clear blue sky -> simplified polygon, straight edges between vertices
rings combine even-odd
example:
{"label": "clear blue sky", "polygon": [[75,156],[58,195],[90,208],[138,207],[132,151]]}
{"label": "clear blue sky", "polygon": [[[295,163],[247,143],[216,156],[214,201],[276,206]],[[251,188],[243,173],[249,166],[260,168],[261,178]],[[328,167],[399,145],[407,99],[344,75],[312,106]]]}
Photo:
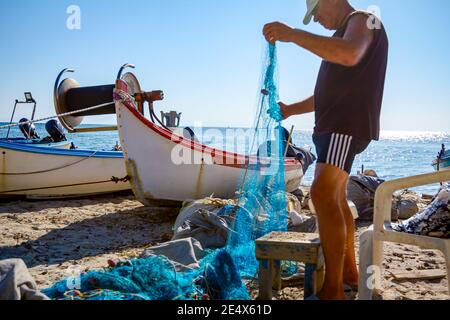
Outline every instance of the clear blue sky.
{"label": "clear blue sky", "polygon": [[[59,71],[66,66],[76,68],[75,78],[84,86],[112,83],[120,65],[126,62],[137,64],[136,72],[145,90],[164,89],[166,100],[156,106],[167,111],[173,109],[183,112],[183,122],[191,124],[198,120],[209,126],[250,126],[253,122],[257,91],[261,69],[261,58],[265,44],[261,34],[262,27],[267,22],[278,20],[305,29],[301,22],[305,9],[305,0],[130,0],[126,1],[110,0],[16,0],[0,2],[0,71],[0,120],[8,120],[14,99],[22,97],[24,91],[31,90],[39,104],[37,117],[54,114],[52,97],[53,83]],[[388,130],[450,131],[450,19],[450,0],[352,0],[354,7],[365,9],[372,5],[378,5],[390,39],[390,57],[383,111],[382,128]],[[281,99],[287,103],[294,102],[312,94],[320,62],[319,58],[293,45],[281,44],[279,48],[280,82]],[[81,7],[81,30],[70,31],[66,27],[66,9],[71,3]],[[295,124],[297,129],[313,129],[313,116],[292,118],[286,125]],[[88,123],[114,123],[114,116],[89,118]],[[306,30],[326,35],[331,34],[318,25],[311,24]],[[21,108],[18,117],[29,113]]]}

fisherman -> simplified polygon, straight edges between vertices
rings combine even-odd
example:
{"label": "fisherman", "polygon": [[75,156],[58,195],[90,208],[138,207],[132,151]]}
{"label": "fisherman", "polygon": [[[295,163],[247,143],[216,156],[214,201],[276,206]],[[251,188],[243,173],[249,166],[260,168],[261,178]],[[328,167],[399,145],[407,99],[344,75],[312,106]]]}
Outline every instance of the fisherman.
{"label": "fisherman", "polygon": [[443,158],[446,152],[445,144],[442,144],[441,149],[441,150],[438,155],[439,160]]}
{"label": "fisherman", "polygon": [[336,31],[332,37],[324,37],[291,27],[281,22],[275,22],[265,25],[263,32],[265,37],[270,43],[281,42],[293,43],[309,51],[323,59],[316,85],[314,95],[301,102],[290,105],[279,103],[284,119],[294,116],[315,112],[315,126],[313,139],[318,155],[318,163],[311,191],[312,200],[318,215],[321,241],[324,251],[326,267],[325,283],[317,298],[324,300],[345,300],[345,284],[356,289],[358,282],[358,273],[355,254],[355,223],[346,199],[346,192],[350,174],[355,157],[366,149],[372,140],[379,140],[380,126],[380,116],[388,57],[388,39],[381,21],[372,14],[354,9],[347,0],[307,0],[307,12],[303,24],[308,25],[312,19],[327,29]]}

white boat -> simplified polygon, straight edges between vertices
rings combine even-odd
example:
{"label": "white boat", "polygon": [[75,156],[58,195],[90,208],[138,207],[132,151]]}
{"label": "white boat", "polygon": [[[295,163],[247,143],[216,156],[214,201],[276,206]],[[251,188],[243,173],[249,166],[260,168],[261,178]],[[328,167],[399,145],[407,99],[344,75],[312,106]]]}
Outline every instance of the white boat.
{"label": "white boat", "polygon": [[67,198],[116,192],[130,189],[130,185],[126,178],[126,172],[122,152],[109,152],[74,150],[69,150],[53,148],[38,147],[26,144],[9,143],[0,141],[0,196],[4,197],[19,196],[36,199]]}
{"label": "white boat", "polygon": [[56,120],[51,120],[46,123],[45,128],[49,136],[43,139],[40,138],[37,132],[35,125],[26,118],[22,118],[19,123],[13,125],[19,128],[24,137],[11,137],[9,133],[13,134],[12,127],[17,105],[22,104],[33,104],[33,107],[31,119],[33,120],[36,112],[36,107],[37,103],[30,92],[25,92],[25,100],[23,101],[15,100],[15,103],[9,124],[5,129],[6,137],[4,138],[0,138],[0,142],[24,144],[40,147],[47,147],[67,149],[71,149],[73,145],[72,141],[67,141],[63,128]]}
{"label": "white boat", "polygon": [[[155,200],[174,201],[182,201],[199,199],[210,196],[222,198],[233,198],[248,169],[248,163],[257,159],[237,154],[214,149],[189,139],[176,135],[171,131],[156,124],[145,118],[136,108],[133,102],[125,102],[116,96],[116,110],[119,134],[128,173],[132,188],[138,200],[145,205],[152,205]],[[285,171],[286,189],[291,192],[299,188],[303,175],[302,164],[295,159],[285,159]],[[193,159],[200,159],[193,164],[179,163],[173,161],[172,155],[183,154],[191,154]],[[127,84],[123,81],[117,81],[117,88],[124,92],[128,91]]]}

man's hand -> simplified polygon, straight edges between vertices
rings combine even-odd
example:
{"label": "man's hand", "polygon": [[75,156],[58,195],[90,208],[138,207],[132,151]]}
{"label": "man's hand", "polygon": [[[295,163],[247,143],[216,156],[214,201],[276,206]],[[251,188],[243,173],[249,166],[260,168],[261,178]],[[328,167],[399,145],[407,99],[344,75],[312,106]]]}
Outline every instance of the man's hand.
{"label": "man's hand", "polygon": [[274,22],[265,25],[263,31],[264,36],[269,43],[275,44],[276,41],[287,42],[288,42],[292,41],[291,37],[295,29],[285,24],[278,22]]}
{"label": "man's hand", "polygon": [[267,112],[271,118],[278,122],[282,121],[290,117],[291,115],[288,110],[289,106],[281,102],[278,102],[279,108],[272,108],[267,111]]}
{"label": "man's hand", "polygon": [[305,100],[300,102],[289,105],[286,104],[282,102],[278,102],[280,109],[282,119],[285,120],[292,116],[297,115],[301,115],[310,113],[315,111],[314,102],[314,97],[312,96]]}
{"label": "man's hand", "polygon": [[285,120],[291,116],[288,111],[289,108],[290,107],[282,102],[278,102],[278,104],[280,108],[283,119],[284,120]]}

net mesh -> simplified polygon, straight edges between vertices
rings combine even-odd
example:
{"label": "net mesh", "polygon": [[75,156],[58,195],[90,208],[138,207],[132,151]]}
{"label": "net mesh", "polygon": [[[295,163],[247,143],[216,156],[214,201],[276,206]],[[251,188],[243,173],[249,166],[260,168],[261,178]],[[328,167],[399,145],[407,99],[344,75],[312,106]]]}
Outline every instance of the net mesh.
{"label": "net mesh", "polygon": [[260,96],[257,111],[254,137],[250,153],[259,157],[250,157],[248,168],[238,191],[238,210],[235,216],[226,247],[211,252],[199,262],[200,268],[186,272],[176,272],[171,262],[163,257],[152,257],[128,261],[113,268],[82,274],[77,290],[72,290],[71,281],[63,280],[43,292],[52,299],[118,300],[191,300],[207,299],[228,300],[249,300],[250,296],[244,281],[255,277],[258,269],[258,263],[255,256],[255,240],[272,231],[285,231],[287,227],[286,196],[284,173],[284,149],[281,122],[282,118],[278,102],[278,89],[276,75],[277,56],[275,45],[269,45],[263,67]]}
{"label": "net mesh", "polygon": [[285,231],[287,227],[286,196],[284,173],[284,153],[281,122],[282,118],[278,102],[278,89],[276,76],[277,72],[277,54],[275,45],[269,45],[263,67],[260,97],[254,136],[250,154],[258,154],[256,161],[250,161],[249,168],[245,176],[238,203],[240,207],[233,228],[234,232],[230,234],[227,249],[234,258],[235,263],[243,276],[251,276],[256,273],[258,266],[254,253],[255,240],[260,237],[272,231]]}

